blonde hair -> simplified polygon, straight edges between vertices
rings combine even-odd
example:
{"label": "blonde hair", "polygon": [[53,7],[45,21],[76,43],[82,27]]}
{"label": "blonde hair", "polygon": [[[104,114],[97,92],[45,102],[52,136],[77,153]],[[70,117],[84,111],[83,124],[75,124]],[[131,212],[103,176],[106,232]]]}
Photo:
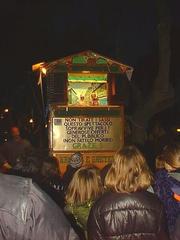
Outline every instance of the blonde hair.
{"label": "blonde hair", "polygon": [[111,167],[108,172],[105,179],[105,185],[107,188],[117,192],[134,192],[141,189],[146,189],[151,185],[152,181],[152,176],[144,157],[140,151],[134,146],[126,146],[117,152],[114,157],[114,160]]}
{"label": "blonde hair", "polygon": [[174,143],[170,144],[164,147],[164,148],[161,154],[161,159],[165,160],[164,161],[164,166],[167,171],[169,171],[180,168],[180,144],[178,143]]}
{"label": "blonde hair", "polygon": [[72,204],[76,203],[77,204],[81,204],[89,200],[95,200],[103,191],[103,187],[101,181],[100,175],[98,169],[92,166],[85,166],[76,171],[68,187],[65,198],[67,203]]}

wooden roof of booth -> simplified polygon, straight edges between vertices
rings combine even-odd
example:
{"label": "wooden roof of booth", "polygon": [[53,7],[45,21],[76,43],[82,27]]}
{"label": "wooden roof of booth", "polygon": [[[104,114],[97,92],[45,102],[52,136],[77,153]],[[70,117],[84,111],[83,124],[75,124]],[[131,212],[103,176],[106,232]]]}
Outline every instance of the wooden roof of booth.
{"label": "wooden roof of booth", "polygon": [[94,72],[115,73],[124,74],[126,74],[128,79],[130,80],[132,75],[133,69],[133,67],[123,64],[117,61],[101,55],[92,51],[88,50],[89,51],[85,51],[72,55],[53,61],[49,62],[43,62],[36,64],[33,65],[32,68],[33,71],[46,69],[47,73],[54,72],[85,72],[87,71]]}

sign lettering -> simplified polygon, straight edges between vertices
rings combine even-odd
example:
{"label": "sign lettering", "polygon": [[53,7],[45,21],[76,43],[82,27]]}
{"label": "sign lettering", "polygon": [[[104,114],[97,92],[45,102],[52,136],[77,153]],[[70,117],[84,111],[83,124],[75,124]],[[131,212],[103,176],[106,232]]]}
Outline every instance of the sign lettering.
{"label": "sign lettering", "polygon": [[[120,146],[122,130],[121,124],[122,124],[120,117],[68,117],[66,118],[54,118],[53,131],[53,150],[112,150],[116,150]],[[60,124],[56,124],[58,121]]]}

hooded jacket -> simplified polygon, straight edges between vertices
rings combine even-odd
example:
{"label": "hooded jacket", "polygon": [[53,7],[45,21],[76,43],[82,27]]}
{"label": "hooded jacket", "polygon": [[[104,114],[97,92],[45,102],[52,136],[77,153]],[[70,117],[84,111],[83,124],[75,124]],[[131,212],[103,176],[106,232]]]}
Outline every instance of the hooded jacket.
{"label": "hooded jacket", "polygon": [[155,195],[147,191],[139,191],[132,193],[128,193],[106,192],[93,206],[90,212],[88,223],[88,233],[89,239],[94,240],[125,240],[123,239],[130,240],[130,239],[137,240],[165,240],[169,239],[166,232],[166,227],[164,214],[162,205],[158,199]]}
{"label": "hooded jacket", "polygon": [[53,202],[49,196],[34,184],[33,184],[31,179],[8,175],[0,174],[0,190],[1,194],[0,201],[0,239],[3,240],[75,240],[79,239],[69,223],[66,219],[63,213],[59,207]]}

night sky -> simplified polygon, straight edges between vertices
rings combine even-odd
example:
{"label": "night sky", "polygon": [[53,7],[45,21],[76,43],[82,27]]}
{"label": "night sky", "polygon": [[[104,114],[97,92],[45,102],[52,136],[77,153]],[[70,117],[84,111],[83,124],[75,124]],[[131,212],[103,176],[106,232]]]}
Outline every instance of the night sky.
{"label": "night sky", "polygon": [[[123,1],[119,0],[115,1],[81,0],[41,0],[6,0],[1,3],[0,14],[1,35],[0,42],[0,51],[1,55],[0,62],[1,77],[0,100],[0,106],[10,106],[16,102],[16,96],[19,102],[24,102],[25,95],[29,96],[28,89],[29,89],[28,82],[32,64],[43,61],[52,60],[89,49],[118,60],[134,67],[140,76],[134,75],[139,79],[141,74],[144,82],[148,71],[152,75],[157,61],[157,25],[158,21],[155,4],[155,0],[129,0]],[[180,38],[180,18],[178,0],[172,0],[169,5],[172,19],[172,61],[173,81],[177,82],[180,75],[179,72]]]}

